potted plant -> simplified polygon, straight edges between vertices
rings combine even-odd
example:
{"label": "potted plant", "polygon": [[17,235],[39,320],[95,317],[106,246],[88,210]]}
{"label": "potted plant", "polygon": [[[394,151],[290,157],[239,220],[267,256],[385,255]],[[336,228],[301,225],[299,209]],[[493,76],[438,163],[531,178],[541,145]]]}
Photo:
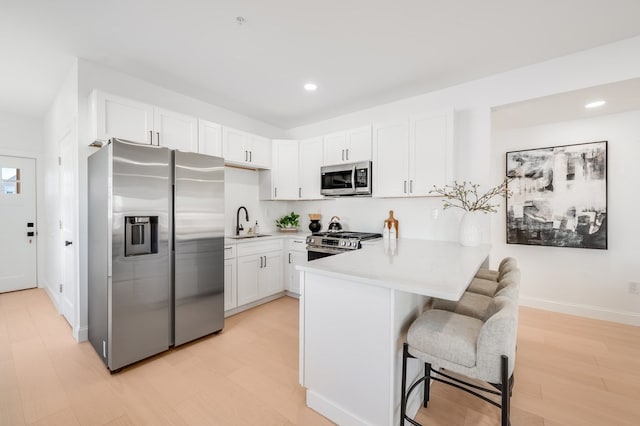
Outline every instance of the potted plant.
{"label": "potted plant", "polygon": [[297,231],[299,226],[299,217],[301,216],[292,211],[291,214],[282,216],[275,221],[276,225],[281,232],[290,232]]}
{"label": "potted plant", "polygon": [[480,185],[465,181],[461,183],[456,181],[451,185],[446,185],[442,188],[435,187],[428,193],[435,193],[445,198],[443,204],[443,209],[454,208],[459,208],[465,211],[460,224],[460,243],[465,246],[477,246],[480,242],[480,229],[478,223],[477,213],[481,212],[485,214],[497,212],[497,208],[500,204],[492,204],[491,201],[497,196],[503,195],[507,199],[511,194],[508,188],[509,179],[505,178],[501,184],[491,188],[482,194],[478,192]]}

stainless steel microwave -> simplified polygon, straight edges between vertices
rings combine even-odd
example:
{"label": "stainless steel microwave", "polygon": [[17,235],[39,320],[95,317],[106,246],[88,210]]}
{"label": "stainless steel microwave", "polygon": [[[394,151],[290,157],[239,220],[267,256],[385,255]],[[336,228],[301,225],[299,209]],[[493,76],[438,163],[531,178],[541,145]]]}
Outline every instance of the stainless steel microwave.
{"label": "stainless steel microwave", "polygon": [[372,174],[371,160],[362,162],[325,166],[321,167],[321,194],[329,196],[351,196],[355,195],[364,196],[370,196],[372,193]]}

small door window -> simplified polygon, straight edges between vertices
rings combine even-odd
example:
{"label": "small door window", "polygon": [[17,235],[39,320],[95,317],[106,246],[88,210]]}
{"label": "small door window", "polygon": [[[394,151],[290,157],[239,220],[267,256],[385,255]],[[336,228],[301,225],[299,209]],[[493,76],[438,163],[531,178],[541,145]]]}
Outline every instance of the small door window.
{"label": "small door window", "polygon": [[0,189],[0,193],[5,194],[20,194],[21,190],[20,168],[11,168],[3,167],[1,169]]}

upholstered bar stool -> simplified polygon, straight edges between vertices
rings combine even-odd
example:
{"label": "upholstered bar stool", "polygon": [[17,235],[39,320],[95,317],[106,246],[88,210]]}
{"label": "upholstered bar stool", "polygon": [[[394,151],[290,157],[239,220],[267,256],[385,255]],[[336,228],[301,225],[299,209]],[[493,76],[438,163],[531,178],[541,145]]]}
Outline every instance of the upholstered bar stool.
{"label": "upholstered bar stool", "polygon": [[508,279],[504,278],[499,285],[497,291],[493,297],[470,292],[465,292],[459,301],[454,301],[439,299],[435,299],[431,308],[448,311],[482,320],[487,317],[488,310],[493,298],[502,296],[509,298],[518,307],[520,281],[515,279]]}
{"label": "upholstered bar stool", "polygon": [[473,293],[481,294],[492,297],[499,289],[501,281],[514,280],[519,282],[521,274],[519,269],[516,266],[515,268],[511,268],[507,271],[503,273],[498,281],[489,280],[478,278],[474,278],[468,287],[466,291]]}
{"label": "upholstered bar stool", "polygon": [[499,281],[501,275],[509,271],[509,270],[517,268],[517,262],[515,258],[511,257],[505,257],[500,263],[497,270],[493,270],[485,268],[480,268],[475,276],[477,278],[495,281]]}
{"label": "upholstered bar stool", "polygon": [[[401,401],[401,426],[407,421],[414,425],[421,425],[406,415],[407,400],[412,391],[422,383],[424,387],[423,406],[427,407],[430,395],[430,379],[450,385],[469,393],[501,409],[501,426],[509,426],[510,398],[512,393],[517,327],[517,307],[508,297],[498,296],[492,299],[485,321],[447,311],[433,309],[425,312],[410,325],[403,351]],[[425,363],[425,375],[418,379],[406,391],[407,358],[416,358]],[[449,372],[488,383],[492,387],[477,385],[452,376]],[[492,394],[500,397],[499,402],[491,398]]]}

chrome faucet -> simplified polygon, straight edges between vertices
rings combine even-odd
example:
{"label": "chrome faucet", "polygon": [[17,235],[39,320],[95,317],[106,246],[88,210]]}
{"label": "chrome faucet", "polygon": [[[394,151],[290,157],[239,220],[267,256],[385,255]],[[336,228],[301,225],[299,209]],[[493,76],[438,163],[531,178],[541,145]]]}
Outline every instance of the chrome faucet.
{"label": "chrome faucet", "polygon": [[236,216],[236,235],[240,235],[240,231],[244,229],[240,223],[239,220],[240,210],[244,209],[246,215],[246,219],[247,223],[249,220],[249,216],[246,207],[242,206],[238,208]]}

